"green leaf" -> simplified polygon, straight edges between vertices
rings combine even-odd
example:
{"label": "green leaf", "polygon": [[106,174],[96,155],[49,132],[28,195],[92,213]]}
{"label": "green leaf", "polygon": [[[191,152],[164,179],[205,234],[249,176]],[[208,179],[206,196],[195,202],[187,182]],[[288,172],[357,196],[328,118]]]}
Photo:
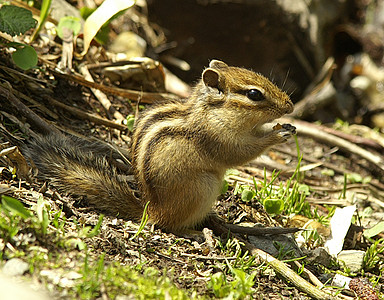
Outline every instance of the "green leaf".
{"label": "green leaf", "polygon": [[38,61],[37,53],[36,52],[34,48],[28,45],[12,42],[13,43],[8,43],[7,46],[16,48],[16,51],[12,53],[12,58],[17,66],[24,70],[27,70],[36,66]]}
{"label": "green leaf", "polygon": [[335,171],[331,169],[325,169],[321,171],[321,174],[325,176],[333,177],[335,175]]}
{"label": "green leaf", "polygon": [[255,196],[255,192],[247,189],[244,189],[242,192],[241,196],[241,200],[245,202],[247,202],[251,201],[254,196]]}
{"label": "green leaf", "polygon": [[35,27],[37,22],[32,16],[32,12],[24,8],[19,7],[11,5],[5,5],[0,8],[0,31],[7,33],[12,36],[23,34],[30,29]]}
{"label": "green leaf", "polygon": [[67,28],[72,30],[74,36],[78,35],[81,29],[81,24],[80,19],[72,16],[68,16],[61,18],[57,27],[57,31],[58,35],[62,40],[63,38],[63,28]]}
{"label": "green leaf", "polygon": [[270,214],[278,214],[283,210],[284,206],[284,204],[282,200],[280,199],[266,199],[264,202],[264,207],[266,211]]}
{"label": "green leaf", "polygon": [[384,221],[381,221],[369,229],[366,229],[364,232],[364,237],[369,238],[371,238],[383,232],[384,232]]}
{"label": "green leaf", "polygon": [[102,213],[99,217],[99,219],[97,223],[93,229],[86,234],[86,237],[90,238],[95,236],[99,234],[101,225],[102,225],[102,223],[104,215]]}
{"label": "green leaf", "polygon": [[125,123],[129,131],[132,131],[134,126],[135,119],[134,115],[128,115],[126,118]]}
{"label": "green leaf", "polygon": [[41,10],[40,11],[39,24],[37,28],[34,32],[32,37],[31,40],[34,41],[38,34],[41,30],[48,16],[52,0],[42,0]]}
{"label": "green leaf", "polygon": [[131,239],[132,240],[134,239],[141,233],[148,221],[148,215],[147,211],[150,201],[148,201],[145,205],[144,210],[142,216],[141,222],[138,230],[137,231]]}
{"label": "green leaf", "polygon": [[228,184],[227,180],[224,179],[222,185],[221,190],[221,194],[225,194],[227,192],[229,187],[229,182]]}
{"label": "green leaf", "polygon": [[310,194],[310,190],[309,186],[304,184],[300,184],[298,188],[298,192],[303,193],[306,195],[309,195]]}
{"label": "green leaf", "polygon": [[46,234],[49,223],[49,216],[48,211],[46,206],[47,204],[46,200],[45,202],[42,196],[41,195],[38,199],[37,204],[35,208],[38,218],[38,220],[40,223],[43,235],[44,234]]}
{"label": "green leaf", "polygon": [[212,290],[216,297],[221,298],[225,297],[226,296],[230,293],[231,287],[227,284],[225,275],[221,272],[217,272],[211,276],[210,280],[208,283],[208,288],[212,289]]}
{"label": "green leaf", "polygon": [[347,174],[347,178],[350,182],[351,183],[361,183],[363,179],[363,178],[360,174],[356,173],[349,173],[351,174]]}
{"label": "green leaf", "polygon": [[77,248],[81,251],[82,250],[86,249],[86,244],[79,238],[69,238],[65,243],[67,246]]}
{"label": "green leaf", "polygon": [[24,219],[30,218],[32,215],[30,211],[28,211],[20,201],[14,198],[7,196],[3,195],[2,198],[2,204],[4,208],[15,215],[19,215],[20,216]]}

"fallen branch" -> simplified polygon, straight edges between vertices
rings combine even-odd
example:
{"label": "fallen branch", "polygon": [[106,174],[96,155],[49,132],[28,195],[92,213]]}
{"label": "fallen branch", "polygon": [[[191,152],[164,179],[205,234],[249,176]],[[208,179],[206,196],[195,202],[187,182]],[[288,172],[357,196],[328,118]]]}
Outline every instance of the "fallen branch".
{"label": "fallen branch", "polygon": [[14,95],[12,86],[7,82],[6,86],[0,83],[0,96],[4,99],[19,113],[26,118],[29,123],[34,126],[38,128],[40,132],[46,134],[59,133],[58,129],[50,125],[42,119],[35,113],[24,104]]}
{"label": "fallen branch", "polygon": [[314,128],[314,130],[320,130],[331,134],[337,136],[354,144],[374,149],[378,151],[384,151],[384,147],[379,143],[372,139],[362,137],[351,134],[338,130],[328,127],[298,120],[295,122],[303,122],[303,125],[312,128]]}
{"label": "fallen branch", "polygon": [[60,102],[49,96],[45,96],[44,98],[49,101],[52,105],[59,107],[66,110],[72,114],[83,119],[86,119],[94,123],[99,125],[103,125],[108,127],[117,129],[123,131],[127,129],[125,125],[117,123],[87,112],[85,112],[77,108],[66,105]]}
{"label": "fallen branch", "polygon": [[295,120],[285,120],[295,126],[299,135],[307,136],[324,143],[334,146],[336,146],[345,151],[356,155],[360,157],[365,159],[378,168],[380,172],[384,174],[384,159],[383,157],[370,152],[360,147],[355,144],[329,133],[325,132],[321,128],[312,126],[308,122]]}
{"label": "fallen branch", "polygon": [[305,280],[296,273],[284,263],[275,258],[269,254],[260,249],[259,249],[250,243],[242,239],[239,240],[244,243],[246,250],[248,250],[251,255],[253,255],[262,261],[269,265],[280,275],[287,281],[291,282],[295,287],[302,291],[306,293],[310,296],[315,299],[322,300],[340,299],[339,297],[335,297],[321,290],[315,286]]}
{"label": "fallen branch", "polygon": [[61,77],[69,81],[75,82],[81,85],[91,88],[97,89],[107,94],[123,97],[135,101],[140,101],[141,103],[145,103],[149,104],[157,101],[161,101],[174,99],[178,99],[180,98],[172,94],[166,93],[162,93],[142,92],[138,91],[130,90],[107,86],[90,81],[87,80],[80,76],[71,74],[67,74],[61,73],[51,69],[50,71],[56,75],[56,76]]}
{"label": "fallen branch", "polygon": [[[108,115],[110,115],[119,122],[123,122],[125,119],[123,115],[112,106],[112,104],[107,97],[101,90],[93,88],[91,88],[91,89],[93,93],[99,101],[106,111]],[[94,82],[92,76],[86,66],[80,66],[79,68],[85,79],[90,82]]]}

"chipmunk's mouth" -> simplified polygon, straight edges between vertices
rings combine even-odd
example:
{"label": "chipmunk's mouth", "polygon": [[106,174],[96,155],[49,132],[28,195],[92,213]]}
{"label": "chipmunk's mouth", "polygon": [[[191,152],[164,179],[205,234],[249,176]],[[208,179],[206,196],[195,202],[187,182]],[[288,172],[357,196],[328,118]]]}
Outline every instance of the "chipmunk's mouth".
{"label": "chipmunk's mouth", "polygon": [[275,129],[272,129],[279,124],[278,121],[278,119],[284,114],[275,115],[271,114],[271,116],[267,119],[262,120],[262,122],[254,125],[253,129],[252,130],[252,134],[255,136],[261,136],[259,137],[266,136],[264,135],[271,132]]}

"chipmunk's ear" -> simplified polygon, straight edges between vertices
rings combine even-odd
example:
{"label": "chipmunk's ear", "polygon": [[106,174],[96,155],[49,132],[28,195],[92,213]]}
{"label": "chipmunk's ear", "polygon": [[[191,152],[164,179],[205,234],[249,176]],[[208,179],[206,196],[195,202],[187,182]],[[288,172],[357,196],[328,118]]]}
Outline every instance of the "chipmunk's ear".
{"label": "chipmunk's ear", "polygon": [[209,65],[209,66],[210,67],[203,71],[202,78],[205,85],[210,87],[219,89],[220,80],[221,81],[223,81],[223,78],[221,78],[220,71],[221,70],[229,67],[228,66],[227,64],[221,61],[217,60],[212,60]]}
{"label": "chipmunk's ear", "polygon": [[228,66],[227,64],[221,61],[217,60],[212,60],[209,65],[210,68],[220,69],[223,68],[227,68]]}
{"label": "chipmunk's ear", "polygon": [[217,88],[219,87],[219,83],[220,75],[218,71],[214,69],[208,68],[206,69],[205,69],[202,75],[202,79],[205,85],[213,88]]}

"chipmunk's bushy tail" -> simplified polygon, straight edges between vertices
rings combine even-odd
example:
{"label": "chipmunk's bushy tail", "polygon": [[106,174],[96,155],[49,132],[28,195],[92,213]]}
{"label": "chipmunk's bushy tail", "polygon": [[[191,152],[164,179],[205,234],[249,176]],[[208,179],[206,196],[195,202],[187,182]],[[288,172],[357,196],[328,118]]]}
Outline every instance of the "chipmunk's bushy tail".
{"label": "chipmunk's bushy tail", "polygon": [[109,148],[105,146],[78,138],[61,135],[50,135],[36,138],[27,145],[23,150],[26,156],[34,163],[38,170],[38,178],[49,181],[57,188],[62,191],[81,196],[86,196],[90,204],[94,205],[98,209],[114,215],[133,220],[139,220],[143,212],[143,207],[139,199],[134,196],[134,193],[129,184],[127,177],[119,174],[114,166],[111,165],[107,159]]}

